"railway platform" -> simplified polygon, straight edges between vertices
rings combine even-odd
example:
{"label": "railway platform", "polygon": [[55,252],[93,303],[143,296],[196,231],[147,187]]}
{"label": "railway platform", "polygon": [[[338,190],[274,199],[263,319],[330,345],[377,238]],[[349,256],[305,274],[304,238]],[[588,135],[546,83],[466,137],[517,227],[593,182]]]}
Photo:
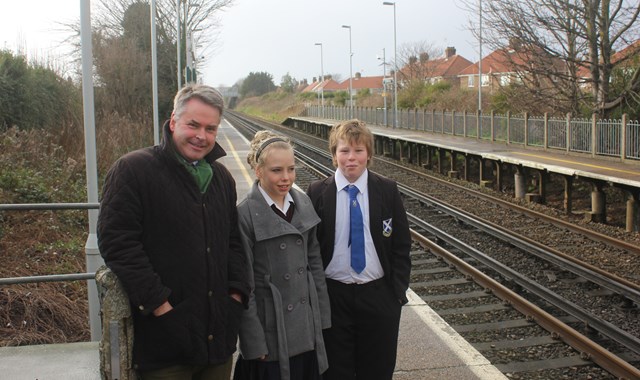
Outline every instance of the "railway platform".
{"label": "railway platform", "polygon": [[[409,289],[408,294],[409,302],[402,310],[397,362],[394,379],[401,380],[423,380],[448,378],[465,380],[478,379],[507,379],[493,365],[459,335],[426,304]],[[60,379],[81,380],[100,380],[98,342],[84,342],[83,343],[38,345],[0,348],[0,379],[25,380],[56,380]],[[228,153],[223,161],[236,180],[238,198],[243,199],[251,186],[254,176],[245,160],[249,149],[247,140],[238,133],[226,120],[221,126],[218,135],[218,141]]]}
{"label": "railway platform", "polygon": [[[607,186],[612,186],[622,189],[627,195],[627,215],[626,219],[627,231],[638,231],[639,226],[640,182],[640,161],[627,159],[623,162],[619,158],[570,153],[560,150],[506,143],[416,130],[400,129],[377,125],[368,125],[374,134],[376,141],[376,153],[392,156],[398,159],[423,166],[430,166],[445,175],[470,180],[469,167],[476,165],[479,172],[477,180],[479,185],[500,189],[507,175],[514,175],[515,198],[525,198],[534,202],[544,201],[547,194],[546,188],[550,175],[562,176],[564,180],[564,206],[567,213],[572,213],[572,184],[577,179],[587,182],[591,187],[591,210],[588,215],[595,221],[601,221],[606,215],[606,199],[602,189]],[[340,121],[310,117],[290,117],[283,124],[312,133],[327,138],[330,128]],[[537,188],[527,194],[526,189],[530,183],[535,183]]]}

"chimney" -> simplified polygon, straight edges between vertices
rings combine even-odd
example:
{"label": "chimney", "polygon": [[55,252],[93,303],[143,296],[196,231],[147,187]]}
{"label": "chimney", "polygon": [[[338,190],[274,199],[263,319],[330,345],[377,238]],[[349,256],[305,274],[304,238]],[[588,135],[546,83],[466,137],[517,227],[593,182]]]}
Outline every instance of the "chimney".
{"label": "chimney", "polygon": [[360,72],[356,72],[355,75],[355,79],[357,80],[361,78],[361,74]]}
{"label": "chimney", "polygon": [[445,50],[445,58],[449,58],[455,55],[456,55],[456,51],[455,47],[447,47]]}
{"label": "chimney", "polygon": [[312,83],[314,83],[318,80],[316,79],[318,78],[314,77],[313,76]]}
{"label": "chimney", "polygon": [[421,52],[420,55],[419,59],[421,63],[426,63],[429,59],[429,54],[426,52]]}
{"label": "chimney", "polygon": [[515,51],[519,50],[522,44],[520,39],[516,37],[513,37],[509,39],[509,47],[510,49]]}

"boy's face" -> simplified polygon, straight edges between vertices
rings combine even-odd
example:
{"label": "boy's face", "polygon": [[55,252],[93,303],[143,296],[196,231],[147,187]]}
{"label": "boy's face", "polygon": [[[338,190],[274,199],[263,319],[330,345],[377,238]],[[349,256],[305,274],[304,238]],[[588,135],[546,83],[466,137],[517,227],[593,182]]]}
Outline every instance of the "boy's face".
{"label": "boy's face", "polygon": [[344,176],[350,183],[354,183],[363,173],[367,167],[367,165],[369,154],[365,145],[361,143],[355,142],[350,143],[346,140],[340,139],[337,144],[336,155],[334,158],[338,165],[338,168]]}

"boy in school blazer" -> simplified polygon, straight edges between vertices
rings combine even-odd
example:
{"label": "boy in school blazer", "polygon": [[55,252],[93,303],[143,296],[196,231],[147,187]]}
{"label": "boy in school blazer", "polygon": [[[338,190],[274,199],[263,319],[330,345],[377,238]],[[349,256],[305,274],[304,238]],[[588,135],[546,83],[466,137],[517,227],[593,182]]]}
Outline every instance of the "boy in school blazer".
{"label": "boy in school blazer", "polygon": [[[336,169],[335,175],[312,183],[307,192],[322,221],[317,230],[331,305],[332,327],[323,332],[330,367],[324,375],[324,379],[391,379],[395,365],[401,306],[408,302],[405,293],[408,287],[411,266],[410,257],[411,240],[406,213],[395,181],[368,171],[372,156],[373,136],[364,123],[357,120],[351,120],[333,127],[328,141]],[[348,187],[355,185],[364,227],[365,267],[354,269],[351,258],[350,206],[355,206],[354,199],[350,198]]]}

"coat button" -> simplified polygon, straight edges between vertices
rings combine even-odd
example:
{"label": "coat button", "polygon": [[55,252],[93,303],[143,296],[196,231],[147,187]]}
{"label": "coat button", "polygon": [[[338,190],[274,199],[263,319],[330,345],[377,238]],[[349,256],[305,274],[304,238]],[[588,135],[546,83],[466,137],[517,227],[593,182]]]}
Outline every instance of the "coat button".
{"label": "coat button", "polygon": [[280,249],[282,250],[286,249],[286,243],[281,243],[280,245]]}
{"label": "coat button", "polygon": [[292,276],[288,273],[287,273],[283,275],[283,277],[285,280],[289,280],[291,277]]}
{"label": "coat button", "polygon": [[300,301],[303,305],[304,304],[306,303],[306,298],[304,297],[302,297]]}
{"label": "coat button", "polygon": [[301,245],[302,243],[302,239],[297,239],[296,242],[297,245]]}
{"label": "coat button", "polygon": [[211,250],[210,247],[207,247],[206,251],[208,252],[206,253],[210,253]]}
{"label": "coat button", "polygon": [[293,309],[293,305],[291,304],[290,304],[287,306],[287,310],[290,311],[294,310]]}
{"label": "coat button", "polygon": [[302,267],[301,267],[298,269],[298,273],[301,274],[305,273],[304,272],[304,268]]}
{"label": "coat button", "polygon": [[140,305],[139,308],[139,310],[143,311],[144,310],[144,306],[142,305]]}
{"label": "coat button", "polygon": [[210,298],[213,294],[213,291],[210,290],[208,293],[208,295]]}
{"label": "coat button", "polygon": [[213,335],[208,335],[207,339],[210,341],[214,340],[213,339]]}

